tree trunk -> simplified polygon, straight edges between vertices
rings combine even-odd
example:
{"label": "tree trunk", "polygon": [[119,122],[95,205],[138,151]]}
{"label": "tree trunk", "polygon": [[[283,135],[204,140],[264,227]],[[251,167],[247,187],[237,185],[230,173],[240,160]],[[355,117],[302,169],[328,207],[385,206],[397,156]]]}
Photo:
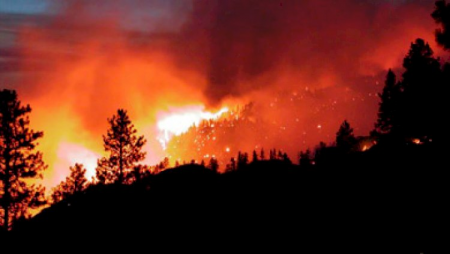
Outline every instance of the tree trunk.
{"label": "tree trunk", "polygon": [[3,207],[5,211],[4,216],[4,230],[6,233],[9,229],[9,201],[10,197],[9,196],[9,192],[7,191],[9,188],[9,184],[3,186],[5,187],[4,203]]}
{"label": "tree trunk", "polygon": [[4,214],[4,228],[5,232],[9,231],[9,216],[10,196],[10,184],[9,180],[10,178],[9,161],[9,156],[5,156],[5,175],[3,181],[4,190],[4,194],[3,207],[5,211]]}
{"label": "tree trunk", "polygon": [[123,162],[122,155],[123,157],[122,153],[123,155],[122,148],[122,141],[120,145],[119,156],[119,176],[118,181],[119,179],[119,184],[122,184],[123,182]]}

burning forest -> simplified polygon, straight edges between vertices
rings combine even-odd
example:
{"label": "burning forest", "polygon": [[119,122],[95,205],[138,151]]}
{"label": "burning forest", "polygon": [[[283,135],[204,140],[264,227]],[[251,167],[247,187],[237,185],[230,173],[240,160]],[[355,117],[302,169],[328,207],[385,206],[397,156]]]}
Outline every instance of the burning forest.
{"label": "burning forest", "polygon": [[[396,186],[382,176],[386,167],[395,167],[394,177],[401,178],[414,165],[436,169],[446,140],[447,125],[443,119],[449,80],[449,34],[450,4],[445,1],[345,0],[340,1],[200,0],[114,0],[108,1],[68,0],[0,0],[0,224],[5,232],[29,232],[46,223],[59,227],[47,213],[65,214],[69,206],[88,207],[84,202],[106,198],[97,211],[112,211],[109,196],[119,195],[123,204],[147,204],[128,194],[135,193],[165,206],[166,220],[174,207],[165,203],[167,197],[173,198],[181,205],[185,200],[172,195],[177,190],[184,195],[193,195],[198,209],[210,200],[214,211],[225,216],[238,203],[253,211],[261,209],[269,192],[294,198],[301,196],[306,205],[313,205],[317,197],[325,200],[321,207],[333,203],[339,195],[348,196],[348,202],[361,198],[349,193],[340,183],[358,188],[377,204],[384,206],[367,187],[383,181],[396,194]],[[197,192],[197,187],[186,183],[186,178],[208,191]],[[269,197],[269,201],[286,209],[285,203]],[[85,213],[81,221],[98,225]],[[350,172],[360,180],[351,183],[347,177]],[[407,189],[415,187],[403,182],[397,186]],[[432,178],[430,171],[415,174]],[[331,188],[336,188],[336,194],[324,195]],[[210,199],[204,193],[214,193],[215,197]],[[428,239],[418,249],[429,246]]]}
{"label": "burning forest", "polygon": [[[3,57],[0,79],[4,87],[17,90],[26,102],[33,105],[33,125],[46,133],[46,138],[41,141],[40,148],[49,167],[45,174],[46,186],[51,187],[63,180],[74,163],[84,164],[90,177],[95,174],[96,160],[104,154],[100,139],[106,128],[106,120],[118,107],[128,110],[139,132],[147,137],[148,141],[144,149],[147,153],[145,164],[157,164],[167,156],[182,160],[201,159],[189,157],[182,158],[177,153],[167,154],[164,147],[169,138],[217,113],[226,108],[242,107],[254,102],[253,114],[265,125],[258,127],[269,130],[267,135],[249,133],[236,139],[229,139],[216,151],[209,151],[201,155],[220,153],[228,146],[250,152],[257,147],[276,148],[287,151],[291,157],[296,157],[298,150],[313,149],[320,141],[333,142],[336,127],[346,118],[353,124],[358,135],[368,135],[376,118],[378,94],[382,88],[387,68],[401,70],[402,59],[410,43],[417,37],[425,38],[435,50],[441,49],[434,44],[433,21],[428,15],[433,3],[413,2],[401,4],[346,1],[338,4],[333,1],[318,3],[311,1],[300,3],[293,1],[249,1],[245,3],[238,1],[123,1],[115,0],[108,4],[92,3],[88,1],[44,1],[42,9],[24,13],[12,10],[1,13],[3,37],[0,47]],[[12,3],[6,2],[10,8],[26,8]],[[284,134],[274,138],[275,133]]]}

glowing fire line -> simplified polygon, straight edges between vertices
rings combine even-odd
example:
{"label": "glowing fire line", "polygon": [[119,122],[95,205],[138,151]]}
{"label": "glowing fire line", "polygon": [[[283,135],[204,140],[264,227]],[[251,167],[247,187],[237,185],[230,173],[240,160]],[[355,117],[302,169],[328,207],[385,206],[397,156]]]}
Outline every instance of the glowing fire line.
{"label": "glowing fire line", "polygon": [[194,107],[188,107],[178,108],[173,110],[169,113],[163,113],[157,123],[157,127],[160,132],[157,139],[161,144],[163,149],[166,149],[167,144],[174,135],[179,135],[188,131],[189,128],[194,125],[198,125],[201,121],[205,120],[216,119],[220,117],[224,113],[228,112],[228,108],[224,107],[215,113],[204,111],[204,106],[196,106]]}

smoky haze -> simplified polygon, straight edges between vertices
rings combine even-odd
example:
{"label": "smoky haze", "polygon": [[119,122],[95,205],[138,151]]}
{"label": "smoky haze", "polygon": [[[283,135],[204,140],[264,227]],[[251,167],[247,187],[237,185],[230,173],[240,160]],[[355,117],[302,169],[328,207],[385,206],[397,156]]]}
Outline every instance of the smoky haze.
{"label": "smoky haze", "polygon": [[[419,35],[431,39],[433,22],[428,15],[433,6],[433,1],[423,4],[413,3],[393,4],[388,1],[293,1],[205,1],[193,1],[192,14],[183,27],[178,47],[183,45],[181,57],[186,64],[200,56],[201,62],[197,63],[205,72],[208,83],[206,94],[215,102],[228,95],[239,95],[264,87],[275,87],[272,72],[277,73],[292,69],[297,76],[290,81],[293,87],[309,86],[319,88],[338,85],[355,87],[361,76],[373,75],[388,68],[398,67],[410,41]],[[266,80],[260,80],[264,76],[268,76]]]}
{"label": "smoky haze", "polygon": [[[164,154],[154,137],[156,132],[154,125],[159,112],[182,106],[202,104],[213,110],[225,105],[244,104],[254,100],[256,113],[275,126],[267,128],[283,128],[284,135],[259,145],[282,148],[288,142],[290,154],[315,145],[320,141],[332,141],[339,124],[347,118],[354,127],[357,135],[367,135],[375,122],[378,99],[376,94],[381,91],[387,69],[392,68],[400,72],[402,62],[411,42],[418,37],[425,38],[436,52],[433,33],[435,26],[430,14],[435,1],[375,1],[345,0],[301,1],[229,0],[225,1],[197,0],[191,1],[177,0],[51,1],[47,11],[34,14],[0,13],[0,50],[2,57],[0,64],[0,80],[3,87],[17,89],[21,98],[33,107],[32,126],[46,132],[42,145],[47,161],[55,167],[60,159],[55,151],[61,148],[61,142],[75,143],[101,154],[101,135],[105,133],[107,126],[106,120],[119,108],[127,108],[136,127],[149,139],[147,150],[149,161],[156,162]],[[251,149],[241,140],[234,146]]]}

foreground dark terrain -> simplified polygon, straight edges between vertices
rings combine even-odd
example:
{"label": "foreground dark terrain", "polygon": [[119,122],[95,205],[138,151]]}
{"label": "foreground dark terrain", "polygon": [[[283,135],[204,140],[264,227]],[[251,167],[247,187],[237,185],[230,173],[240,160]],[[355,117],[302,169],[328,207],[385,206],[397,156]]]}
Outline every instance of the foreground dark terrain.
{"label": "foreground dark terrain", "polygon": [[[252,162],[244,168],[223,174],[218,174],[200,165],[185,165],[164,171],[156,175],[151,175],[131,185],[97,185],[49,207],[30,220],[18,225],[12,233],[13,237],[42,237],[49,239],[58,236],[67,236],[57,242],[67,246],[80,247],[73,242],[84,238],[101,246],[103,241],[110,241],[107,248],[123,246],[152,248],[160,245],[166,248],[186,248],[185,243],[199,247],[215,244],[214,250],[225,248],[248,248],[256,250],[272,247],[276,250],[291,249],[296,251],[321,252],[328,250],[363,253],[378,250],[382,253],[388,253],[400,249],[409,253],[441,253],[448,243],[449,193],[447,161],[445,155],[437,153],[437,149],[430,144],[420,146],[408,145],[400,147],[384,148],[377,146],[368,151],[343,155],[331,149],[325,154],[325,158],[313,166],[304,167],[277,160]],[[171,242],[165,246],[163,242]]]}

